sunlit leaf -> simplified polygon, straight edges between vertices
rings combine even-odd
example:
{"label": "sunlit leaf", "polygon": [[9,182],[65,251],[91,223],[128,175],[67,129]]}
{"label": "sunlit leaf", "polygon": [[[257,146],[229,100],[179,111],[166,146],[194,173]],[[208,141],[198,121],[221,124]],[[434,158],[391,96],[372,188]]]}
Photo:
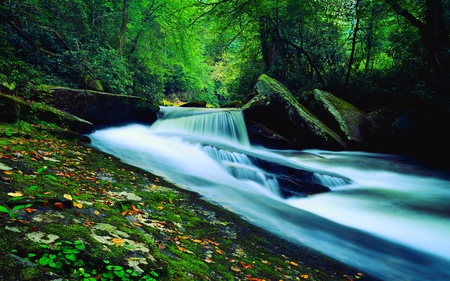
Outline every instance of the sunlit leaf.
{"label": "sunlit leaf", "polygon": [[309,277],[309,275],[307,274],[303,274],[299,276],[304,279],[308,279]]}
{"label": "sunlit leaf", "polygon": [[73,206],[80,209],[84,206],[80,203],[73,202]]}
{"label": "sunlit leaf", "polygon": [[112,238],[111,241],[112,242],[116,244],[117,245],[119,245],[125,242],[121,239],[119,238]]}
{"label": "sunlit leaf", "polygon": [[164,208],[164,206],[159,206],[157,207],[159,210],[163,210]]}
{"label": "sunlit leaf", "polygon": [[0,206],[0,212],[10,213],[10,210],[7,208],[3,206]]}
{"label": "sunlit leaf", "polygon": [[10,192],[6,194],[9,196],[14,197],[18,197],[23,196],[23,193],[21,191],[17,191],[15,192]]}
{"label": "sunlit leaf", "polygon": [[72,196],[69,194],[64,194],[63,197],[71,201],[73,200]]}

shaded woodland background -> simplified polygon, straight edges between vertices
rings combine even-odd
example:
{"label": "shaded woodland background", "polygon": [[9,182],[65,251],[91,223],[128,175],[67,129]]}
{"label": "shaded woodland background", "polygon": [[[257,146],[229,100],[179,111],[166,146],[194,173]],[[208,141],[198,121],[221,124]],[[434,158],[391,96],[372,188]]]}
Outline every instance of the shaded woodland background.
{"label": "shaded woodland background", "polygon": [[42,85],[54,85],[101,90],[108,92],[143,96],[162,104],[164,100],[204,100],[213,106],[223,106],[235,101],[242,101],[251,91],[258,76],[264,72],[285,84],[293,93],[315,88],[327,90],[367,111],[383,106],[400,107],[417,99],[429,105],[430,110],[448,110],[450,58],[449,19],[450,1],[434,0],[415,1],[403,0],[318,0],[314,1],[284,0],[273,1],[261,0],[176,0],[172,1],[160,0],[4,0],[0,5],[0,80],[2,87],[25,95],[35,87]]}

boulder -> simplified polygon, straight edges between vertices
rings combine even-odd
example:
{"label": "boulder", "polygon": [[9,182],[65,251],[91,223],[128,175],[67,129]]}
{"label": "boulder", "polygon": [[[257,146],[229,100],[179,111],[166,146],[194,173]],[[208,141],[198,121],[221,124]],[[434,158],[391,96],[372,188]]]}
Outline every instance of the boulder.
{"label": "boulder", "polygon": [[328,92],[316,89],[312,91],[307,91],[302,93],[299,98],[300,103],[301,103],[310,110],[312,114],[318,118],[330,128],[341,136],[354,147],[360,147],[367,143],[362,133],[360,128],[365,122],[367,118],[367,114],[346,101],[338,98]]}
{"label": "boulder", "polygon": [[288,89],[276,80],[264,74],[259,77],[255,89],[256,94],[243,108],[245,117],[247,122],[251,121],[263,124],[267,128],[276,132],[293,143],[295,143],[295,148],[318,148],[334,150],[340,150],[348,148],[347,144],[341,137],[322,122],[297,100]]}
{"label": "boulder", "polygon": [[152,124],[157,118],[157,114],[159,107],[147,99],[135,96],[121,95],[107,93],[94,91],[73,89],[61,87],[49,87],[37,94],[34,99],[42,99],[56,108],[84,119],[90,121],[96,126],[111,126],[124,124],[134,122],[146,124]]}
{"label": "boulder", "polygon": [[24,101],[18,98],[0,93],[0,121],[8,122],[12,123],[18,120],[32,120],[36,118],[43,121],[56,124],[62,127],[66,127],[70,130],[77,133],[84,134],[92,133],[95,129],[94,125],[90,122],[73,115],[51,107],[42,103],[30,102]]}

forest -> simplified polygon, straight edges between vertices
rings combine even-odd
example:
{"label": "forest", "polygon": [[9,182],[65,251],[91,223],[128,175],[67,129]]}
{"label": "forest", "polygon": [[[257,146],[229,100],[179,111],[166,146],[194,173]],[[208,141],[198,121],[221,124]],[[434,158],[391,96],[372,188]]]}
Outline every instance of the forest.
{"label": "forest", "polygon": [[143,96],[161,103],[165,100],[204,100],[215,107],[242,100],[251,90],[259,74],[265,73],[279,80],[295,93],[307,89],[320,88],[346,99],[367,110],[382,103],[401,103],[416,97],[431,99],[447,96],[450,65],[449,14],[450,2],[439,0],[414,1],[404,0],[335,0],[313,1],[285,0],[173,0],[73,0],[26,0],[22,1],[4,0],[0,7],[0,49],[0,81],[3,87],[26,94],[31,88],[41,85],[54,85],[101,90],[107,92]]}

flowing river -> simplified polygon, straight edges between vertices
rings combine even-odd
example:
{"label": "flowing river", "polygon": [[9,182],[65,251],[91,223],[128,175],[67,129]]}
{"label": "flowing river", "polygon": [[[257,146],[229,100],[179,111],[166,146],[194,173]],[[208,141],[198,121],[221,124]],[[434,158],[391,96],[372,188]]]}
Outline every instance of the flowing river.
{"label": "flowing river", "polygon": [[[125,162],[161,176],[184,188],[198,192],[207,199],[239,214],[251,222],[269,231],[296,243],[308,246],[382,280],[450,280],[450,174],[424,167],[405,157],[392,155],[357,152],[334,152],[318,150],[292,151],[276,151],[250,145],[241,111],[229,109],[203,109],[162,107],[164,116],[150,126],[131,124],[126,126],[103,129],[89,135],[94,147],[118,157]],[[297,196],[293,193],[283,193],[277,172],[254,164],[259,161],[309,172],[313,182],[328,187],[332,191],[306,196]]]}

